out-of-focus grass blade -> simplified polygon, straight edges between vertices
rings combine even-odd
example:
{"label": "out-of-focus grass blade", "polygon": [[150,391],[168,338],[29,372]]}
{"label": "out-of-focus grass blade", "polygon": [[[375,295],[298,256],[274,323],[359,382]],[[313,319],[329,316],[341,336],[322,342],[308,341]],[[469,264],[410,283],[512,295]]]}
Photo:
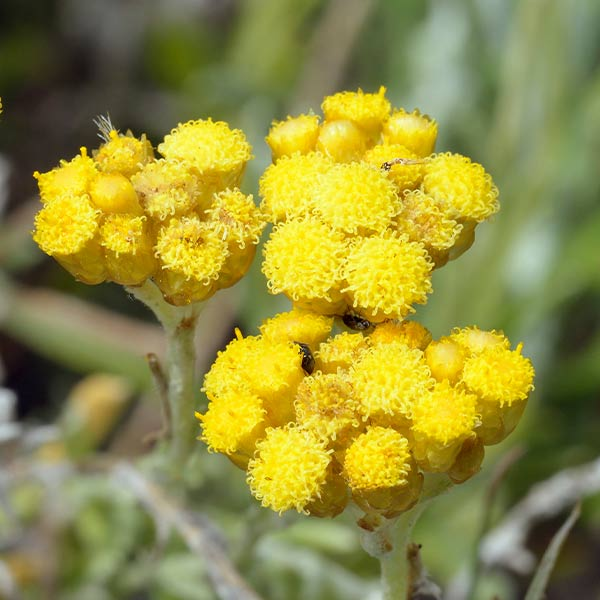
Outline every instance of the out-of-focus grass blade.
{"label": "out-of-focus grass blade", "polygon": [[563,544],[565,540],[579,516],[581,511],[581,504],[579,501],[574,507],[567,519],[555,535],[543,556],[525,597],[525,600],[542,600],[544,595],[547,584]]}

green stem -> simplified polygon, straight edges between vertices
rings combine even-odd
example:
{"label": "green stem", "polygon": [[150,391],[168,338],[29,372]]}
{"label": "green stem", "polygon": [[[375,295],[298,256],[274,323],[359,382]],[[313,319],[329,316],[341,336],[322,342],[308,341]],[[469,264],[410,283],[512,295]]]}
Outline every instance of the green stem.
{"label": "green stem", "polygon": [[171,464],[176,472],[182,469],[193,447],[195,437],[196,423],[194,419],[195,397],[195,367],[196,357],[194,340],[198,318],[202,304],[196,303],[183,307],[174,306],[166,302],[157,286],[149,280],[141,286],[127,288],[128,292],[148,306],[154,313],[165,329],[167,344],[166,364],[167,392],[171,422],[168,428],[171,434],[170,451]]}

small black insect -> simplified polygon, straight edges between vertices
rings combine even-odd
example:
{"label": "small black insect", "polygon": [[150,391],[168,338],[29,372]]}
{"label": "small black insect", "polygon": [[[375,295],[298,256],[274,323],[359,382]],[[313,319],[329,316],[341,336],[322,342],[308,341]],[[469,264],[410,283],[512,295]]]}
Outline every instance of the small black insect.
{"label": "small black insect", "polygon": [[313,355],[308,345],[304,343],[298,342],[293,342],[299,346],[302,354],[302,360],[301,365],[303,369],[307,375],[311,375],[313,373],[315,366],[315,360]]}
{"label": "small black insect", "polygon": [[353,330],[359,331],[363,331],[371,328],[373,324],[369,321],[353,313],[349,312],[344,314],[342,318],[343,323],[349,328]]}

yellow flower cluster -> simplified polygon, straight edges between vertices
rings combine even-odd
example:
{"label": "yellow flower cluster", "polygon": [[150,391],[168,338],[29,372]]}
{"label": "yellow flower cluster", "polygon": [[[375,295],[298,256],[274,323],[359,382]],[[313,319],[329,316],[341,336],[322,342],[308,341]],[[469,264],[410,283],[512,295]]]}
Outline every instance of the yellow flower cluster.
{"label": "yellow flower cluster", "polygon": [[265,221],[252,199],[238,189],[247,161],[251,158],[251,149],[241,131],[210,119],[186,122],[173,129],[156,148],[161,157],[156,157],[152,146],[145,136],[121,135],[110,125],[105,132],[105,142],[90,156],[85,148],[74,158],[45,173],[35,173],[43,206],[35,218],[34,239],[43,251],[53,257],[80,281],[94,285],[107,280],[134,287],[152,278],[168,302],[178,305],[204,300],[220,289],[231,286],[243,276],[252,261]]}
{"label": "yellow flower cluster", "polygon": [[393,518],[419,501],[424,473],[446,473],[454,483],[463,482],[479,470],[484,454],[484,446],[501,442],[517,424],[534,384],[532,363],[521,354],[521,344],[514,351],[502,333],[482,331],[474,327],[452,331],[451,335],[434,341],[428,330],[417,322],[388,320],[364,331],[333,333],[334,318],[296,307],[263,323],[258,336],[242,337],[241,332],[218,356],[205,378],[204,389],[210,401],[205,414],[196,413],[202,425],[201,437],[212,451],[225,453],[237,466],[247,471],[247,481],[255,498],[279,513],[291,509],[321,517],[338,515],[351,499],[365,511]]}
{"label": "yellow flower cluster", "polygon": [[354,314],[373,322],[403,318],[414,311],[413,304],[424,304],[431,289],[431,272],[466,251],[473,242],[475,227],[498,210],[498,190],[482,166],[459,154],[445,153],[433,154],[438,130],[435,121],[417,111],[393,110],[382,86],[378,93],[344,92],[325,97],[322,106],[323,118],[313,114],[302,115],[274,123],[266,140],[272,150],[273,164],[267,168],[260,181],[263,211],[276,226],[264,248],[263,270],[271,293],[284,293],[298,307],[330,315]]}

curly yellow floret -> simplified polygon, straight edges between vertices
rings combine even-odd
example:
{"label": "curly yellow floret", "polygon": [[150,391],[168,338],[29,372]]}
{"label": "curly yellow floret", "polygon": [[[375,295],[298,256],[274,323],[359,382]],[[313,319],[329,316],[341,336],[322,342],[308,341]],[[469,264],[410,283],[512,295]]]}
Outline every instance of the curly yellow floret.
{"label": "curly yellow floret", "polygon": [[174,160],[158,159],[147,164],[130,179],[140,199],[146,213],[155,219],[162,221],[174,216],[183,215],[197,209],[208,203],[209,198],[202,197],[199,189],[198,180],[185,163]]}
{"label": "curly yellow floret", "polygon": [[201,439],[207,444],[209,451],[228,454],[239,453],[252,457],[256,443],[264,433],[266,412],[261,399],[254,394],[237,391],[222,396],[210,399],[207,412],[203,414],[196,413],[196,417],[201,421],[202,427]]}
{"label": "curly yellow floret", "polygon": [[477,396],[453,386],[446,380],[438,383],[414,401],[412,409],[412,425],[411,430],[416,440],[422,445],[429,442],[442,445],[458,442],[462,443],[472,432],[478,421],[477,414]]}
{"label": "curly yellow floret", "polygon": [[146,138],[145,134],[138,139],[128,132],[128,135],[121,135],[114,129],[108,133],[109,140],[101,146],[94,154],[94,158],[100,170],[107,173],[119,173],[129,178],[140,170],[143,166],[154,158],[154,152],[151,144]]}
{"label": "curly yellow floret", "polygon": [[343,332],[320,344],[318,351],[315,355],[316,363],[316,367],[325,373],[337,373],[338,369],[347,370],[356,362],[368,347],[367,338],[360,333],[355,333]]}
{"label": "curly yellow floret", "polygon": [[51,256],[65,256],[74,254],[82,250],[86,244],[97,234],[100,215],[100,211],[93,207],[87,194],[73,195],[69,194],[55,197],[47,202],[41,210],[35,216],[35,230],[33,239],[45,253]]}
{"label": "curly yellow floret", "polygon": [[413,403],[429,389],[434,383],[429,369],[420,350],[410,348],[401,341],[372,347],[364,353],[349,371],[349,379],[354,389],[355,397],[359,400],[361,413],[366,417],[388,415],[402,419],[410,419]]}
{"label": "curly yellow floret", "polygon": [[425,194],[420,190],[415,190],[406,193],[402,200],[401,209],[395,220],[397,230],[402,234],[407,235],[410,240],[423,243],[427,248],[440,251],[450,249],[456,243],[463,228],[457,221],[449,217],[443,206],[432,197]]}
{"label": "curly yellow floret", "polygon": [[204,178],[205,182],[211,181],[211,187],[217,190],[238,186],[245,166],[251,157],[251,148],[241,130],[237,129],[231,129],[226,122],[207,120],[190,121],[180,124],[167,135],[162,143],[158,145],[158,150],[165,158],[183,161],[193,167]]}
{"label": "curly yellow floret", "polygon": [[482,402],[501,406],[510,406],[515,402],[525,400],[533,389],[534,370],[530,360],[521,354],[523,344],[519,344],[514,352],[500,344],[485,348],[465,361],[462,376],[462,381],[470,391],[478,395]]}
{"label": "curly yellow floret", "polygon": [[319,133],[319,117],[316,115],[300,115],[296,117],[289,116],[285,121],[273,122],[266,140],[272,152],[272,157],[274,162],[283,156],[290,156],[295,153],[305,154],[315,149],[316,144]]}
{"label": "curly yellow floret", "polygon": [[300,512],[305,512],[308,504],[319,498],[326,479],[330,456],[324,442],[320,440],[310,431],[295,427],[268,430],[266,438],[257,443],[257,455],[249,463],[247,481],[253,495],[260,501],[262,505],[280,513],[293,508]]}
{"label": "curly yellow floret", "polygon": [[283,292],[294,301],[308,303],[313,300],[321,299],[331,303],[339,300],[340,275],[343,258],[346,252],[346,246],[343,235],[315,219],[291,220],[276,226],[264,247],[264,259],[262,270],[268,280],[269,291],[274,294]]}
{"label": "curly yellow floret", "polygon": [[309,311],[294,308],[290,311],[278,314],[274,317],[267,320],[260,326],[260,332],[265,338],[277,341],[288,341],[304,343],[313,348],[326,339],[330,333],[333,326],[333,318]]}
{"label": "curly yellow floret", "polygon": [[423,191],[448,207],[450,216],[459,219],[463,219],[478,222],[484,221],[499,210],[498,189],[494,184],[491,177],[480,164],[472,162],[469,158],[458,154],[444,153],[433,156],[427,163],[426,171],[423,181]]}
{"label": "curly yellow floret", "polygon": [[160,230],[156,246],[156,256],[160,259],[162,269],[169,270],[182,275],[187,279],[193,279],[204,284],[209,284],[212,280],[216,280],[227,256],[227,244],[215,230],[194,216],[171,219],[169,223]]}
{"label": "curly yellow floret", "polygon": [[365,491],[402,486],[408,483],[408,476],[411,470],[409,444],[408,440],[398,432],[390,428],[378,427],[370,427],[367,431],[356,438],[346,451],[344,461],[344,472],[350,488],[354,491]]}
{"label": "curly yellow floret", "polygon": [[298,387],[295,402],[296,419],[297,423],[311,430],[321,439],[334,441],[344,439],[352,429],[356,430],[361,424],[357,401],[354,397],[352,387],[345,376],[338,374],[326,374],[318,372],[311,376],[305,377]]}
{"label": "curly yellow floret", "polygon": [[413,152],[418,156],[423,157],[429,156],[434,150],[438,130],[437,123],[427,115],[421,115],[417,109],[410,113],[402,109],[394,111],[383,127],[383,136],[385,143],[392,144],[401,144]]}
{"label": "curly yellow floret", "polygon": [[411,190],[419,185],[423,177],[425,170],[425,165],[418,155],[400,144],[377,144],[365,153],[363,160],[384,171],[389,179],[397,186],[399,194],[406,190]]}
{"label": "curly yellow floret", "polygon": [[324,98],[322,108],[326,121],[347,120],[351,121],[365,130],[371,135],[376,135],[380,131],[384,121],[388,118],[391,107],[390,103],[385,96],[386,88],[381,86],[377,93],[365,93],[360,89],[356,92],[340,92]]}
{"label": "curly yellow floret", "polygon": [[401,342],[412,348],[423,350],[428,346],[432,339],[430,331],[421,324],[415,321],[406,320],[401,322],[395,321],[387,321],[377,325],[369,335],[369,340],[372,345],[376,345],[397,342]]}
{"label": "curly yellow floret", "polygon": [[321,179],[314,192],[314,209],[317,214],[334,228],[350,234],[363,233],[377,233],[385,230],[398,210],[398,199],[393,185],[381,171],[365,163],[336,164]]}
{"label": "curly yellow floret", "polygon": [[60,196],[70,195],[75,196],[80,196],[88,192],[91,182],[96,178],[98,171],[94,162],[87,154],[87,149],[83,146],[80,150],[80,154],[70,161],[61,160],[60,165],[50,171],[43,173],[36,171],[33,175],[37,181],[42,202],[46,202]]}
{"label": "curly yellow floret", "polygon": [[248,245],[257,245],[260,240],[260,236],[266,223],[261,212],[256,206],[251,195],[243,194],[238,188],[233,189],[227,189],[215,195],[211,207],[205,211],[208,221],[215,230],[231,246],[237,246],[242,250]]}
{"label": "curly yellow floret", "polygon": [[404,238],[393,236],[362,238],[350,250],[343,273],[346,284],[342,291],[347,294],[349,302],[360,315],[375,323],[390,318],[401,318],[414,311],[413,304],[426,302],[427,295],[432,289],[430,276],[433,265],[423,246],[418,243],[408,241]]}
{"label": "curly yellow floret", "polygon": [[259,192],[263,199],[261,207],[270,220],[275,223],[279,221],[308,215],[314,208],[314,191],[321,177],[326,174],[333,165],[332,161],[321,153],[312,152],[305,155],[298,154],[288,157],[283,157],[264,171],[259,183]]}

